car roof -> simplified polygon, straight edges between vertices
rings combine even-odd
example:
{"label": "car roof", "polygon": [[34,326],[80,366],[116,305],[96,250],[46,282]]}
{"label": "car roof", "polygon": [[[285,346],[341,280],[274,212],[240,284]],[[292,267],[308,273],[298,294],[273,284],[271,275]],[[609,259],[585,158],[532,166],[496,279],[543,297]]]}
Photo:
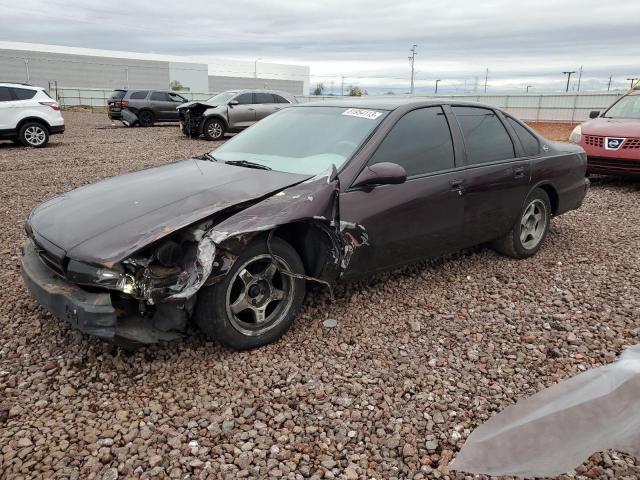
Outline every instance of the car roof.
{"label": "car roof", "polygon": [[292,96],[293,95],[287,92],[274,89],[267,89],[251,88],[253,89],[249,89],[229,90],[225,92],[232,93],[246,93],[250,92],[267,93],[276,93],[282,95]]}
{"label": "car roof", "polygon": [[38,90],[42,89],[42,87],[37,87],[30,84],[25,83],[7,82],[0,82],[0,86],[16,87],[29,89]]}
{"label": "car roof", "polygon": [[356,97],[340,97],[340,99],[305,103],[299,104],[296,107],[305,106],[325,106],[334,107],[371,109],[388,111],[392,111],[402,107],[423,106],[447,104],[465,106],[475,106],[496,109],[496,107],[481,103],[470,101],[452,100],[447,98],[429,97],[425,97],[420,99],[412,98],[389,98],[379,99]]}

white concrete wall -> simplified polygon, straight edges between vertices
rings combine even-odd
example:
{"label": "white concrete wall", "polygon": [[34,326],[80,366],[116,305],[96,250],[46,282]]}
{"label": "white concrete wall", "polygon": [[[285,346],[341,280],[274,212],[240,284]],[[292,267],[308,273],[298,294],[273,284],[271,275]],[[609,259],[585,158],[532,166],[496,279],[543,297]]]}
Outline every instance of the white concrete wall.
{"label": "white concrete wall", "polygon": [[205,92],[209,91],[208,78],[208,66],[205,64],[195,63],[169,62],[169,72],[170,82],[179,81],[185,89],[194,92]]}
{"label": "white concrete wall", "polygon": [[[117,51],[15,42],[0,42],[0,55],[3,51],[12,50],[14,57],[21,57],[30,53],[37,53],[60,54],[100,58],[104,61],[94,60],[93,63],[106,63],[106,58],[120,65],[127,65],[129,60],[156,62],[164,62],[176,64],[173,69],[177,79],[183,78],[192,83],[198,82],[198,88],[188,85],[193,91],[200,90],[204,92],[208,90],[209,76],[235,77],[271,79],[303,82],[303,88],[300,94],[308,92],[309,86],[310,67],[306,66],[264,62],[260,60],[256,63],[252,60],[237,60],[204,56],[180,56]],[[108,86],[95,84],[87,85],[74,85],[69,86],[84,88],[99,88]],[[208,74],[202,78],[200,73],[196,74],[195,71],[200,72],[203,64],[207,66]],[[21,58],[15,59],[11,61],[19,66]],[[191,74],[191,69],[190,65],[199,65]],[[0,74],[3,66],[0,62]]]}

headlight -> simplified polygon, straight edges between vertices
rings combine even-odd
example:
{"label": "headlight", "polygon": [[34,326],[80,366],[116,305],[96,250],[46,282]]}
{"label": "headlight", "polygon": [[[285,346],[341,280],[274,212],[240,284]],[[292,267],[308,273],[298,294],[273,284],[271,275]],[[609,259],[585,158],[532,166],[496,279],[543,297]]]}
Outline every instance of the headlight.
{"label": "headlight", "polygon": [[581,140],[581,126],[579,125],[577,126],[576,126],[572,132],[569,137],[569,141],[574,143],[579,144]]}
{"label": "headlight", "polygon": [[117,266],[110,269],[101,267],[97,267],[73,260],[70,260],[66,272],[66,278],[71,282],[82,285],[94,286],[123,291],[130,294],[130,288],[133,280],[130,276],[126,275],[123,268]]}

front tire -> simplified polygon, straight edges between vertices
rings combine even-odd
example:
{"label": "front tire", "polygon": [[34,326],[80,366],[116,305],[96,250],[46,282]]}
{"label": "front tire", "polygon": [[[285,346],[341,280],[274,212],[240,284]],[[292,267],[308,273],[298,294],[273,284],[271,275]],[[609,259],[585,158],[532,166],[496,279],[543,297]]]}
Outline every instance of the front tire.
{"label": "front tire", "polygon": [[216,118],[210,118],[205,121],[203,129],[204,136],[207,140],[214,141],[220,140],[223,138],[226,128],[224,124],[220,119]]}
{"label": "front tire", "polygon": [[227,347],[238,350],[245,350],[263,346],[276,340],[286,333],[293,323],[301,308],[305,294],[305,281],[282,273],[284,271],[302,274],[304,270],[303,264],[297,252],[286,242],[274,236],[270,242],[273,258],[269,252],[265,239],[260,239],[250,244],[238,258],[231,269],[221,282],[212,286],[203,288],[199,293],[194,317],[201,330]]}
{"label": "front tire", "polygon": [[535,188],[531,193],[527,199],[516,223],[508,234],[494,242],[494,249],[504,255],[514,258],[521,259],[530,257],[536,254],[540,248],[549,230],[551,213],[551,204],[547,193],[539,188]]}
{"label": "front tire", "polygon": [[48,129],[41,124],[36,122],[27,122],[21,128],[19,134],[19,138],[22,144],[27,147],[38,148],[43,148],[48,144],[49,138]]}

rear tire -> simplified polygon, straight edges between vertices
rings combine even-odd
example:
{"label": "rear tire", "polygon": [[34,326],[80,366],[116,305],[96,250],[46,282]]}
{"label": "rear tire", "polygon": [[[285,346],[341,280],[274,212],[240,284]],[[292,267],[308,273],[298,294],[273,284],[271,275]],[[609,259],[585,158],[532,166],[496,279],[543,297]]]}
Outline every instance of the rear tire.
{"label": "rear tire", "polygon": [[215,339],[227,347],[238,350],[245,350],[263,346],[276,340],[286,333],[298,315],[305,297],[305,281],[281,273],[283,269],[302,274],[304,270],[303,264],[297,252],[285,241],[275,237],[271,239],[271,250],[277,261],[273,263],[265,239],[259,239],[250,244],[238,258],[226,276],[217,284],[204,288],[199,292],[194,317],[198,325],[206,335]]}
{"label": "rear tire", "polygon": [[48,144],[49,138],[49,134],[47,128],[40,123],[34,122],[26,122],[21,128],[19,134],[20,141],[25,147],[42,148]]}
{"label": "rear tire", "polygon": [[551,204],[547,193],[539,188],[535,188],[527,198],[515,224],[508,234],[493,242],[493,248],[498,252],[504,255],[514,258],[521,259],[530,257],[536,254],[540,248],[549,230],[551,213]]}
{"label": "rear tire", "polygon": [[138,113],[138,122],[140,126],[145,127],[151,127],[155,123],[155,119],[154,115],[151,111],[145,110],[144,110]]}
{"label": "rear tire", "polygon": [[205,121],[204,125],[203,130],[204,137],[208,140],[212,141],[216,141],[221,140],[224,136],[226,130],[226,126],[220,119],[216,118],[210,118]]}

